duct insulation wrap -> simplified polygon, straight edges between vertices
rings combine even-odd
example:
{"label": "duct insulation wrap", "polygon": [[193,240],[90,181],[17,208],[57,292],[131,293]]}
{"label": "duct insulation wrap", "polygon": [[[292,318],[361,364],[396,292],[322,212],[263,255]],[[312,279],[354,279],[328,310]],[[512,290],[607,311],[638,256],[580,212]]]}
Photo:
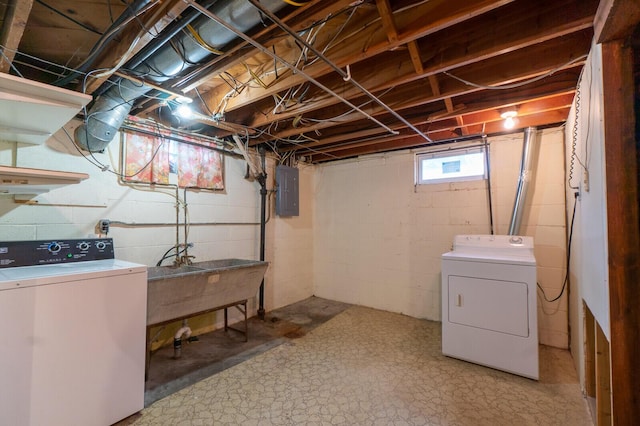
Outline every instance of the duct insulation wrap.
{"label": "duct insulation wrap", "polygon": [[120,80],[117,92],[110,90],[103,95],[97,98],[89,112],[85,118],[85,123],[75,129],[74,137],[77,144],[86,151],[93,152],[99,152],[103,151],[116,135],[120,127],[129,114],[134,100],[152,89],[147,86],[142,86],[136,85],[128,80]]}
{"label": "duct insulation wrap", "polygon": [[533,146],[535,141],[537,130],[535,127],[529,127],[525,129],[524,134],[520,172],[514,204],[508,235],[518,235],[520,230],[522,218],[525,206],[525,201],[527,196],[528,186],[533,174],[532,168]]}
{"label": "duct insulation wrap", "polygon": [[[224,51],[224,47],[236,39],[236,35],[219,24],[205,16],[200,16],[190,24],[193,29],[206,44],[206,46],[199,44],[188,29],[178,32],[170,41],[159,48],[149,57],[128,73],[159,84],[177,76],[185,70],[213,55],[211,48]],[[85,123],[78,127],[75,132],[75,141],[83,149],[92,152],[102,152],[112,140],[131,110],[136,99],[151,91],[151,87],[137,84],[125,79],[121,79],[95,100],[85,119]],[[261,12],[244,0],[234,0],[232,1],[218,1],[208,9],[223,20],[244,33],[262,22]],[[281,0],[264,0],[260,3],[273,13],[287,5]],[[179,50],[173,47],[180,46]]]}

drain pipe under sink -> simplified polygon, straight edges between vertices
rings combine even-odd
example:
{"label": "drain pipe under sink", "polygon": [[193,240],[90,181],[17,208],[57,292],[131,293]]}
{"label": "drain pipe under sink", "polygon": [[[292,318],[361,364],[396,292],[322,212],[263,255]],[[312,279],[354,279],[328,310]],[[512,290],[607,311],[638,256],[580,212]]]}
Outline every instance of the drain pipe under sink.
{"label": "drain pipe under sink", "polygon": [[177,359],[181,357],[182,343],[182,339],[183,335],[188,340],[191,335],[192,331],[188,324],[186,318],[182,323],[182,327],[177,331],[174,337],[174,359]]}

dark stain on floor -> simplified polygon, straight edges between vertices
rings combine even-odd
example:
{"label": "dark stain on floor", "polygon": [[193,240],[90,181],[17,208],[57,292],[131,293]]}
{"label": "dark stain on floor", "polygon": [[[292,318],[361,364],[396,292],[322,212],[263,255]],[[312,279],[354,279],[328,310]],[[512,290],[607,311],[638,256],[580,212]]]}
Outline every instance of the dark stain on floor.
{"label": "dark stain on floor", "polygon": [[243,335],[234,331],[226,332],[222,329],[199,335],[197,341],[182,344],[182,356],[175,360],[172,344],[155,351],[151,358],[148,379],[145,386],[145,406],[205,378],[217,373],[290,340],[302,337],[315,328],[351,306],[348,304],[315,297],[310,298],[267,313],[263,321],[255,316],[249,319],[249,337],[246,343]]}

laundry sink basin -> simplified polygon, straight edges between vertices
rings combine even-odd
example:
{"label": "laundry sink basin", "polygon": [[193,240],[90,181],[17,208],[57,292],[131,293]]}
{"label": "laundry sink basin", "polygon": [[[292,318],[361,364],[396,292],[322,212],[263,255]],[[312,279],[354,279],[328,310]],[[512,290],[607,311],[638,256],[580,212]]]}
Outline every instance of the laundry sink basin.
{"label": "laundry sink basin", "polygon": [[240,259],[220,259],[215,260],[196,262],[191,265],[148,267],[147,326],[158,325],[239,303],[244,302],[248,299],[255,297],[269,262]]}
{"label": "laundry sink basin", "polygon": [[164,266],[148,267],[147,270],[148,280],[158,279],[172,277],[177,277],[182,275],[191,273],[202,272],[204,269],[196,266],[188,265],[183,265],[179,266]]}

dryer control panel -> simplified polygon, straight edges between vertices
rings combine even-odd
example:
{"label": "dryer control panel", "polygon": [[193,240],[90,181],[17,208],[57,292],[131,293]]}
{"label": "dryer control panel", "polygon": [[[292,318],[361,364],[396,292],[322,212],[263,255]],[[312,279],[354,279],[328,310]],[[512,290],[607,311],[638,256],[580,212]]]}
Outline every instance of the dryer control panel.
{"label": "dryer control panel", "polygon": [[44,240],[0,242],[0,268],[26,266],[43,265],[110,259],[114,259],[114,253],[113,242],[111,238],[102,238],[99,239]]}

